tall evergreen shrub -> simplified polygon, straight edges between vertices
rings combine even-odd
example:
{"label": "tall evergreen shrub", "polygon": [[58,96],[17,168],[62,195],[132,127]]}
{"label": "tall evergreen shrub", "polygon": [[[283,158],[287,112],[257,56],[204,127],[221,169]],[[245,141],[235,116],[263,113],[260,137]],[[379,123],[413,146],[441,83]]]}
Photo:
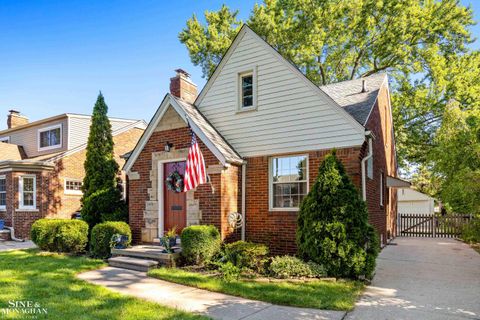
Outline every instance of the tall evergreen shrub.
{"label": "tall evergreen shrub", "polygon": [[325,157],[319,169],[318,177],[313,186],[301,205],[298,220],[297,241],[299,254],[303,259],[323,265],[330,276],[357,278],[361,276],[371,277],[375,267],[375,262],[379,249],[378,237],[374,229],[368,222],[368,214],[366,205],[359,193],[346,173],[344,167],[337,157],[335,151]]}
{"label": "tall evergreen shrub", "polygon": [[93,110],[92,118],[86,151],[86,159],[84,164],[85,174],[82,188],[83,192],[82,203],[82,217],[90,226],[90,228],[103,221],[116,220],[126,220],[126,206],[122,198],[120,189],[118,185],[117,176],[119,167],[114,158],[114,145],[111,126],[109,119],[107,115],[108,108],[101,92],[98,97]]}

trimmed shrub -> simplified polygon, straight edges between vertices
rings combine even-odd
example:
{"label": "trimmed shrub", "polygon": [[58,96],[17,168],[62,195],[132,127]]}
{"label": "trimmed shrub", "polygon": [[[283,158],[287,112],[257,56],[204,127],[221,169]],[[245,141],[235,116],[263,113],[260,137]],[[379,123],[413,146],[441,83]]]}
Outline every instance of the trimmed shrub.
{"label": "trimmed shrub", "polygon": [[40,219],[33,223],[31,230],[31,239],[40,249],[53,252],[61,252],[77,254],[85,251],[88,240],[88,225],[86,222],[79,220],[53,219]]}
{"label": "trimmed shrub", "polygon": [[299,277],[317,278],[318,277],[326,276],[326,272],[322,265],[312,262],[305,262],[296,257],[290,256],[277,256],[272,259],[270,266],[270,272],[272,276],[283,279]]}
{"label": "trimmed shrub", "polygon": [[90,252],[93,257],[104,259],[110,257],[111,253],[111,239],[114,234],[118,234],[128,236],[127,247],[131,242],[132,236],[130,227],[127,223],[120,221],[109,221],[98,224],[93,228],[91,233],[90,248]]}
{"label": "trimmed shrub", "polygon": [[181,234],[182,254],[187,263],[202,265],[211,260],[212,256],[220,250],[221,242],[219,231],[212,225],[196,225],[194,226],[190,226],[184,229]]}
{"label": "trimmed shrub", "polygon": [[263,244],[259,244],[250,242],[241,241],[237,241],[229,244],[226,244],[224,248],[225,258],[226,261],[231,263],[235,266],[241,269],[247,268],[256,272],[262,272],[266,261],[266,257],[269,251],[267,246]]}
{"label": "trimmed shrub", "polygon": [[313,261],[324,266],[330,276],[357,278],[361,276],[371,277],[375,268],[375,261],[380,248],[377,234],[373,228],[368,222],[368,214],[366,205],[347,174],[343,165],[333,152],[326,156],[319,169],[318,177],[309,193],[302,202],[298,216],[297,241],[300,257],[307,261]]}
{"label": "trimmed shrub", "polygon": [[470,243],[480,243],[480,219],[474,219],[464,226],[462,230],[462,233],[461,237],[465,242]]}

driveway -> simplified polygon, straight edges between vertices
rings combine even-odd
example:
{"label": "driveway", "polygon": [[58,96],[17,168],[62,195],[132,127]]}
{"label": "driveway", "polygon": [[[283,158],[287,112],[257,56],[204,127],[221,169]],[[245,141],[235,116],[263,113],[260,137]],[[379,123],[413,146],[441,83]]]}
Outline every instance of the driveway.
{"label": "driveway", "polygon": [[393,319],[397,320],[418,319],[453,320],[480,319],[480,255],[464,243],[452,239],[442,238],[397,238],[382,251],[377,261],[376,274],[371,285],[367,289],[354,310],[347,315],[346,319],[377,320]]}

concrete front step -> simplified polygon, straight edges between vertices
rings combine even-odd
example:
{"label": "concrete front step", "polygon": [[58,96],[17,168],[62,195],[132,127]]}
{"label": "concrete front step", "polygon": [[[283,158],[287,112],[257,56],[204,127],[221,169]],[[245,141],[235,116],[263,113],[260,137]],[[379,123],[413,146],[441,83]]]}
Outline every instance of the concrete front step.
{"label": "concrete front step", "polygon": [[111,251],[112,256],[121,256],[142,259],[147,259],[157,261],[161,265],[170,267],[175,265],[175,260],[179,257],[181,249],[180,247],[174,247],[176,252],[172,254],[163,252],[164,248],[160,246],[152,245],[141,245],[135,246],[125,249],[117,249],[113,248]]}
{"label": "concrete front step", "polygon": [[147,272],[151,269],[158,267],[159,262],[157,261],[128,257],[121,256],[117,256],[108,259],[109,266],[138,271]]}

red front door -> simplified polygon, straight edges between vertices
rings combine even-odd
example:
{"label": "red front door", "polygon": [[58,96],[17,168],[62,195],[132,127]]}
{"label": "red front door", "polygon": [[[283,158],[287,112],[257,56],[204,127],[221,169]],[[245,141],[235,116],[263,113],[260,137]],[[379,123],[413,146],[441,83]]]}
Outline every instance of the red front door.
{"label": "red front door", "polygon": [[[186,195],[183,191],[178,193],[174,191],[168,189],[164,182],[164,231],[167,231],[172,228],[176,226],[178,235],[186,226]],[[186,164],[185,160],[180,162],[172,162],[164,164],[164,174],[165,180],[173,171],[178,171],[183,178],[185,171]]]}

